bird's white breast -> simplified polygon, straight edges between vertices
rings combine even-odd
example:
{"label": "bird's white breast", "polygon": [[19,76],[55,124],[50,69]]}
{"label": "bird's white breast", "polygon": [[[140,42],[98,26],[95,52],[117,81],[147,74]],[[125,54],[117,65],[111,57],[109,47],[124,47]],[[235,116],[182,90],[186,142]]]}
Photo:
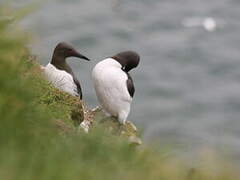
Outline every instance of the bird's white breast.
{"label": "bird's white breast", "polygon": [[68,73],[65,71],[57,69],[55,66],[50,63],[47,66],[42,68],[47,79],[57,88],[70,94],[75,96],[79,96],[78,92],[77,91],[77,87],[75,83],[74,82],[72,75]]}
{"label": "bird's white breast", "polygon": [[94,68],[92,74],[92,76],[96,93],[100,103],[107,112],[114,116],[119,116],[120,113],[125,113],[127,116],[130,110],[130,106],[132,99],[128,91],[127,87],[126,82],[128,78],[125,72],[123,72],[121,68],[121,64],[119,63],[115,60],[111,58],[108,58],[98,63]]}

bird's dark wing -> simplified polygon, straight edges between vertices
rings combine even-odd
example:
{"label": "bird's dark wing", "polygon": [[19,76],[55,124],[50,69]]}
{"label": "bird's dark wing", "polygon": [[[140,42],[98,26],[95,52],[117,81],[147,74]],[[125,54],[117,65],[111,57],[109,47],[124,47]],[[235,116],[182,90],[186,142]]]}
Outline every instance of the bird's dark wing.
{"label": "bird's dark wing", "polygon": [[132,98],[134,96],[135,90],[134,84],[132,79],[129,73],[127,73],[128,78],[126,84],[127,82],[127,88],[130,95]]}
{"label": "bird's dark wing", "polygon": [[76,83],[77,89],[77,93],[79,94],[81,101],[82,99],[82,92],[81,87],[79,81],[75,78],[73,78],[75,85]]}

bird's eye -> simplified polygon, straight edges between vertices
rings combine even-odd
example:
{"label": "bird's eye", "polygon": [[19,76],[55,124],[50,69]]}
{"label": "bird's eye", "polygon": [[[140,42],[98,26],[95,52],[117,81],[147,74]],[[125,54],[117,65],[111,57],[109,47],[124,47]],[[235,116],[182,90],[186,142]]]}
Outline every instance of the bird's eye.
{"label": "bird's eye", "polygon": [[72,51],[72,49],[68,48],[64,51],[67,53],[71,53]]}

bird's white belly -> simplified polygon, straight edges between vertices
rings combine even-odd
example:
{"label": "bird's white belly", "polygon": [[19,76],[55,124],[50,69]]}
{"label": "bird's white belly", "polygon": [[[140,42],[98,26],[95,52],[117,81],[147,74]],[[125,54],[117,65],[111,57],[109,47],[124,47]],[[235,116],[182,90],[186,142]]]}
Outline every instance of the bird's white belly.
{"label": "bird's white belly", "polygon": [[43,68],[44,72],[44,73],[46,77],[49,81],[50,82],[57,88],[74,96],[79,96],[78,92],[77,91],[77,87],[75,83],[74,82],[72,75],[62,70],[60,70],[56,69],[53,65],[49,63],[46,67]]}
{"label": "bird's white belly", "polygon": [[129,94],[127,87],[126,82],[128,78],[125,72],[122,71],[121,68],[117,67],[109,67],[103,63],[101,62],[95,66],[92,73],[94,85],[98,99],[101,105],[105,110],[106,111],[112,115],[118,117],[122,115],[127,117],[130,111],[130,107],[132,99],[130,95]]}

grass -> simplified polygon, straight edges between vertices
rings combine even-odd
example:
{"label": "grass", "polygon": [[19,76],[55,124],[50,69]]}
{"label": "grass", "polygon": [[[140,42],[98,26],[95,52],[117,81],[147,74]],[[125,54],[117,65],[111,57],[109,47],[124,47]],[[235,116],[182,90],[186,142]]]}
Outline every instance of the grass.
{"label": "grass", "polygon": [[[80,132],[75,129],[74,122],[79,123],[83,118],[82,104],[77,99],[54,88],[42,77],[40,69],[28,54],[30,54],[26,48],[28,38],[21,32],[17,30],[12,22],[5,19],[0,18],[0,128],[0,179],[7,180],[71,180],[79,179],[88,180],[96,179],[99,180],[145,179],[153,180],[157,179],[162,180],[182,180],[186,179],[197,180],[222,180],[235,179],[240,176],[236,166],[231,166],[230,162],[224,161],[217,157],[215,153],[205,152],[195,159],[197,165],[193,166],[175,155],[165,155],[169,152],[159,150],[149,147],[141,146],[137,148],[129,145],[128,141],[124,138],[112,134],[105,130],[100,124],[96,124],[91,132],[87,134]],[[0,9],[0,17],[4,17],[6,11]],[[13,33],[10,29],[15,29]]]}

